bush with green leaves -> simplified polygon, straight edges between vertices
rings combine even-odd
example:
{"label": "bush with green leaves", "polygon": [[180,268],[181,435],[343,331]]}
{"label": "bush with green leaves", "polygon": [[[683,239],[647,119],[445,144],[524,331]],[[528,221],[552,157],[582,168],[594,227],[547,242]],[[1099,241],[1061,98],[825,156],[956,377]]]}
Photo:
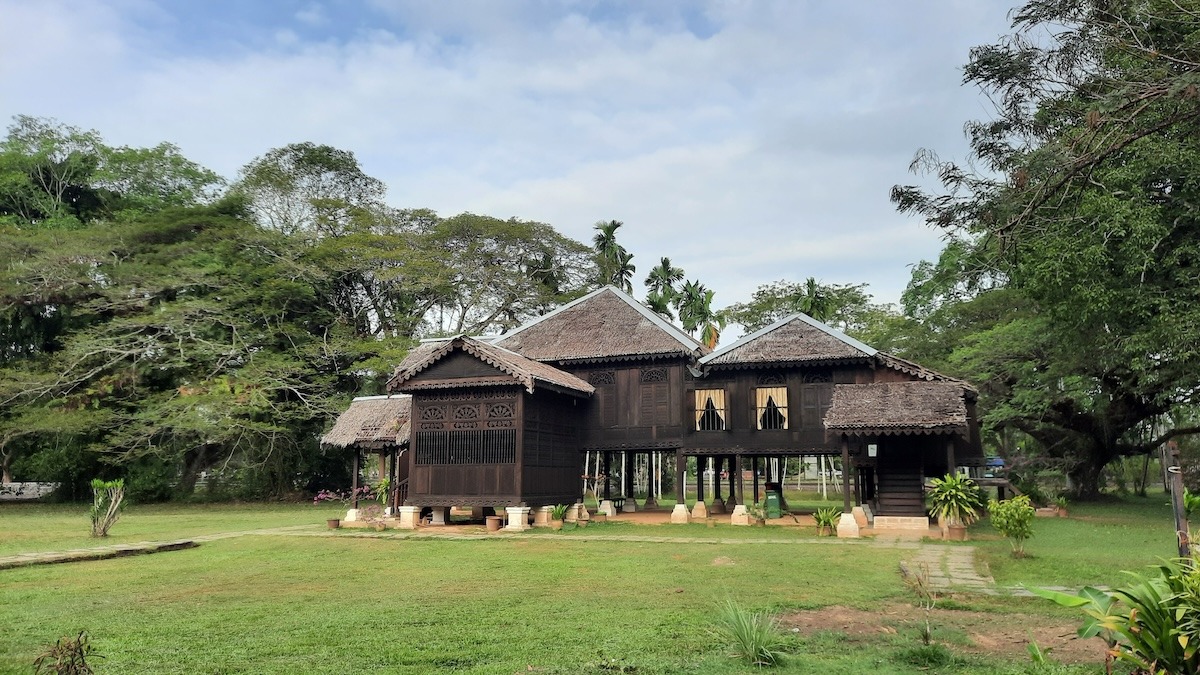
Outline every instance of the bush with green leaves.
{"label": "bush with green leaves", "polygon": [[570,506],[565,504],[556,504],[550,509],[550,519],[560,521],[564,520]]}
{"label": "bush with green leaves", "polygon": [[90,516],[92,524],[91,537],[106,537],[109,530],[119,517],[124,497],[124,483],[122,479],[107,481],[96,478],[91,483],[93,498],[93,505],[90,511]]}
{"label": "bush with green leaves", "polygon": [[749,665],[758,666],[774,666],[783,664],[784,656],[782,649],[783,637],[779,630],[777,618],[772,614],[764,612],[752,612],[742,609],[732,600],[726,600],[718,615],[718,627],[721,634],[727,639],[734,651],[734,655]]}
{"label": "bush with green leaves", "polygon": [[928,497],[930,513],[944,525],[954,525],[969,526],[978,519],[979,511],[983,506],[983,500],[976,483],[970,478],[953,474],[947,474],[942,478],[933,478],[930,482]]}
{"label": "bush with green leaves", "polygon": [[1075,594],[1043,589],[1030,589],[1036,594],[1062,606],[1081,609],[1087,616],[1077,634],[1084,638],[1099,636],[1109,644],[1109,658],[1130,665],[1140,673],[1194,675],[1200,671],[1200,571],[1194,557],[1159,564],[1147,575],[1130,573],[1134,580],[1129,585],[1110,591],[1087,587]]}
{"label": "bush with green leaves", "polygon": [[1035,510],[1027,496],[1021,495],[1004,501],[990,500],[988,506],[992,526],[1011,542],[1013,557],[1024,557],[1024,542],[1033,535],[1032,525],[1035,514]]}
{"label": "bush with green leaves", "polygon": [[817,530],[817,534],[820,535],[827,532],[831,535],[836,531],[837,523],[842,514],[842,510],[834,507],[828,507],[815,510],[813,516]]}

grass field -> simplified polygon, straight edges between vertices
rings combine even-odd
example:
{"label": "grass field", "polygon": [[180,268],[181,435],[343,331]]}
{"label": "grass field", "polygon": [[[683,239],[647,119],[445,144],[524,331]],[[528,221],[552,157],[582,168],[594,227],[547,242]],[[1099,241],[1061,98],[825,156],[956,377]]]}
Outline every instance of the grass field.
{"label": "grass field", "polygon": [[[1039,600],[971,595],[945,599],[934,632],[954,656],[950,662],[922,662],[911,597],[896,571],[907,550],[847,543],[810,544],[811,534],[791,528],[636,526],[611,523],[586,529],[591,541],[571,541],[548,534],[518,539],[502,535],[482,541],[361,538],[345,531],[329,536],[257,535],[204,543],[195,549],[145,556],[0,571],[0,673],[28,672],[37,652],[58,637],[86,629],[101,659],[95,662],[100,673],[429,673],[746,673],[713,630],[717,607],[729,597],[748,609],[794,613],[838,607],[870,617],[885,608],[910,608],[880,631],[849,632],[841,621],[784,636],[789,661],[778,673],[1070,673],[1103,672],[1102,664],[1038,670],[1021,656],[973,650],[969,634],[997,626],[1075,625],[1075,615]],[[1006,545],[981,524],[971,533],[1001,586],[1021,583],[1074,585],[1120,582],[1119,569],[1137,569],[1171,552],[1169,514],[1160,497],[1094,506],[1074,506],[1070,520],[1038,519],[1028,560],[1008,562]],[[306,504],[131,507],[112,530],[112,543],[309,523],[321,535],[326,510]],[[85,506],[2,505],[0,509],[0,553],[94,546],[88,537]],[[796,545],[759,545],[625,542],[608,537],[623,534],[736,538],[752,533],[759,537],[795,539]]]}

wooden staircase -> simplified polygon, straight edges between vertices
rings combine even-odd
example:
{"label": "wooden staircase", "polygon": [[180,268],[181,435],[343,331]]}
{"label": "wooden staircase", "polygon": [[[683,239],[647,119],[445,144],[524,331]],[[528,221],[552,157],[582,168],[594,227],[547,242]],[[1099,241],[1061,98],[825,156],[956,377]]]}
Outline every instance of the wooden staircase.
{"label": "wooden staircase", "polygon": [[921,517],[926,515],[924,500],[923,478],[918,472],[895,472],[883,470],[877,477],[876,513],[880,515]]}

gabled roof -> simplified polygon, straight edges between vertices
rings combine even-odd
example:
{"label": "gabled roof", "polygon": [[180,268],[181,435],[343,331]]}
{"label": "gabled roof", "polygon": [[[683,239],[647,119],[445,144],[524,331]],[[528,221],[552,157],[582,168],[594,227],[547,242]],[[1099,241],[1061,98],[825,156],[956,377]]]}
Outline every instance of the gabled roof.
{"label": "gabled roof", "polygon": [[878,435],[924,433],[957,433],[965,435],[969,433],[965,396],[968,389],[958,382],[909,381],[884,383],[835,385],[831,404],[823,419],[826,431],[860,435]]}
{"label": "gabled roof", "polygon": [[321,438],[321,444],[342,448],[357,444],[369,448],[378,448],[388,446],[404,446],[409,442],[411,395],[401,395],[363,397],[355,398],[348,409],[339,416],[332,429]]}
{"label": "gabled roof", "polygon": [[701,366],[723,366],[736,365],[812,363],[871,357],[877,354],[876,350],[802,313],[797,313],[782,319],[747,336],[700,359]]}
{"label": "gabled roof", "polygon": [[606,286],[504,334],[494,343],[532,359],[561,362],[671,356],[700,356],[707,352],[707,348],[680,329],[615,287]]}
{"label": "gabled roof", "polygon": [[388,383],[388,391],[394,391],[418,374],[455,351],[464,351],[512,378],[513,382],[522,384],[531,394],[539,384],[586,396],[594,392],[592,385],[573,375],[525,357],[510,350],[469,337],[460,335],[440,343],[422,343],[405,358]]}
{"label": "gabled roof", "polygon": [[885,352],[877,352],[876,359],[881,366],[907,374],[926,381],[952,382],[962,385],[971,396],[977,393],[973,386],[962,380],[945,375],[920,365]]}

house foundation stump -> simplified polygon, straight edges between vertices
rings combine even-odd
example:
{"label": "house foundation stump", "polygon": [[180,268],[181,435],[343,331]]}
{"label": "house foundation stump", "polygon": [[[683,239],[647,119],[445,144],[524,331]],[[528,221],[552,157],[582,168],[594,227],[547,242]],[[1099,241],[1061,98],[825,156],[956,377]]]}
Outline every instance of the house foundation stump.
{"label": "house foundation stump", "polygon": [[530,529],[528,523],[531,507],[526,507],[517,506],[515,507],[506,507],[508,522],[504,529],[507,531],[521,532]]}
{"label": "house foundation stump", "polygon": [[843,513],[841,516],[837,526],[837,538],[860,538],[860,529],[852,513]]}
{"label": "house foundation stump", "polygon": [[420,508],[415,506],[402,506],[397,509],[400,523],[396,526],[400,529],[416,529],[418,524]]}
{"label": "house foundation stump", "polygon": [[671,524],[689,524],[691,516],[685,504],[676,504],[672,510],[671,519]]}

